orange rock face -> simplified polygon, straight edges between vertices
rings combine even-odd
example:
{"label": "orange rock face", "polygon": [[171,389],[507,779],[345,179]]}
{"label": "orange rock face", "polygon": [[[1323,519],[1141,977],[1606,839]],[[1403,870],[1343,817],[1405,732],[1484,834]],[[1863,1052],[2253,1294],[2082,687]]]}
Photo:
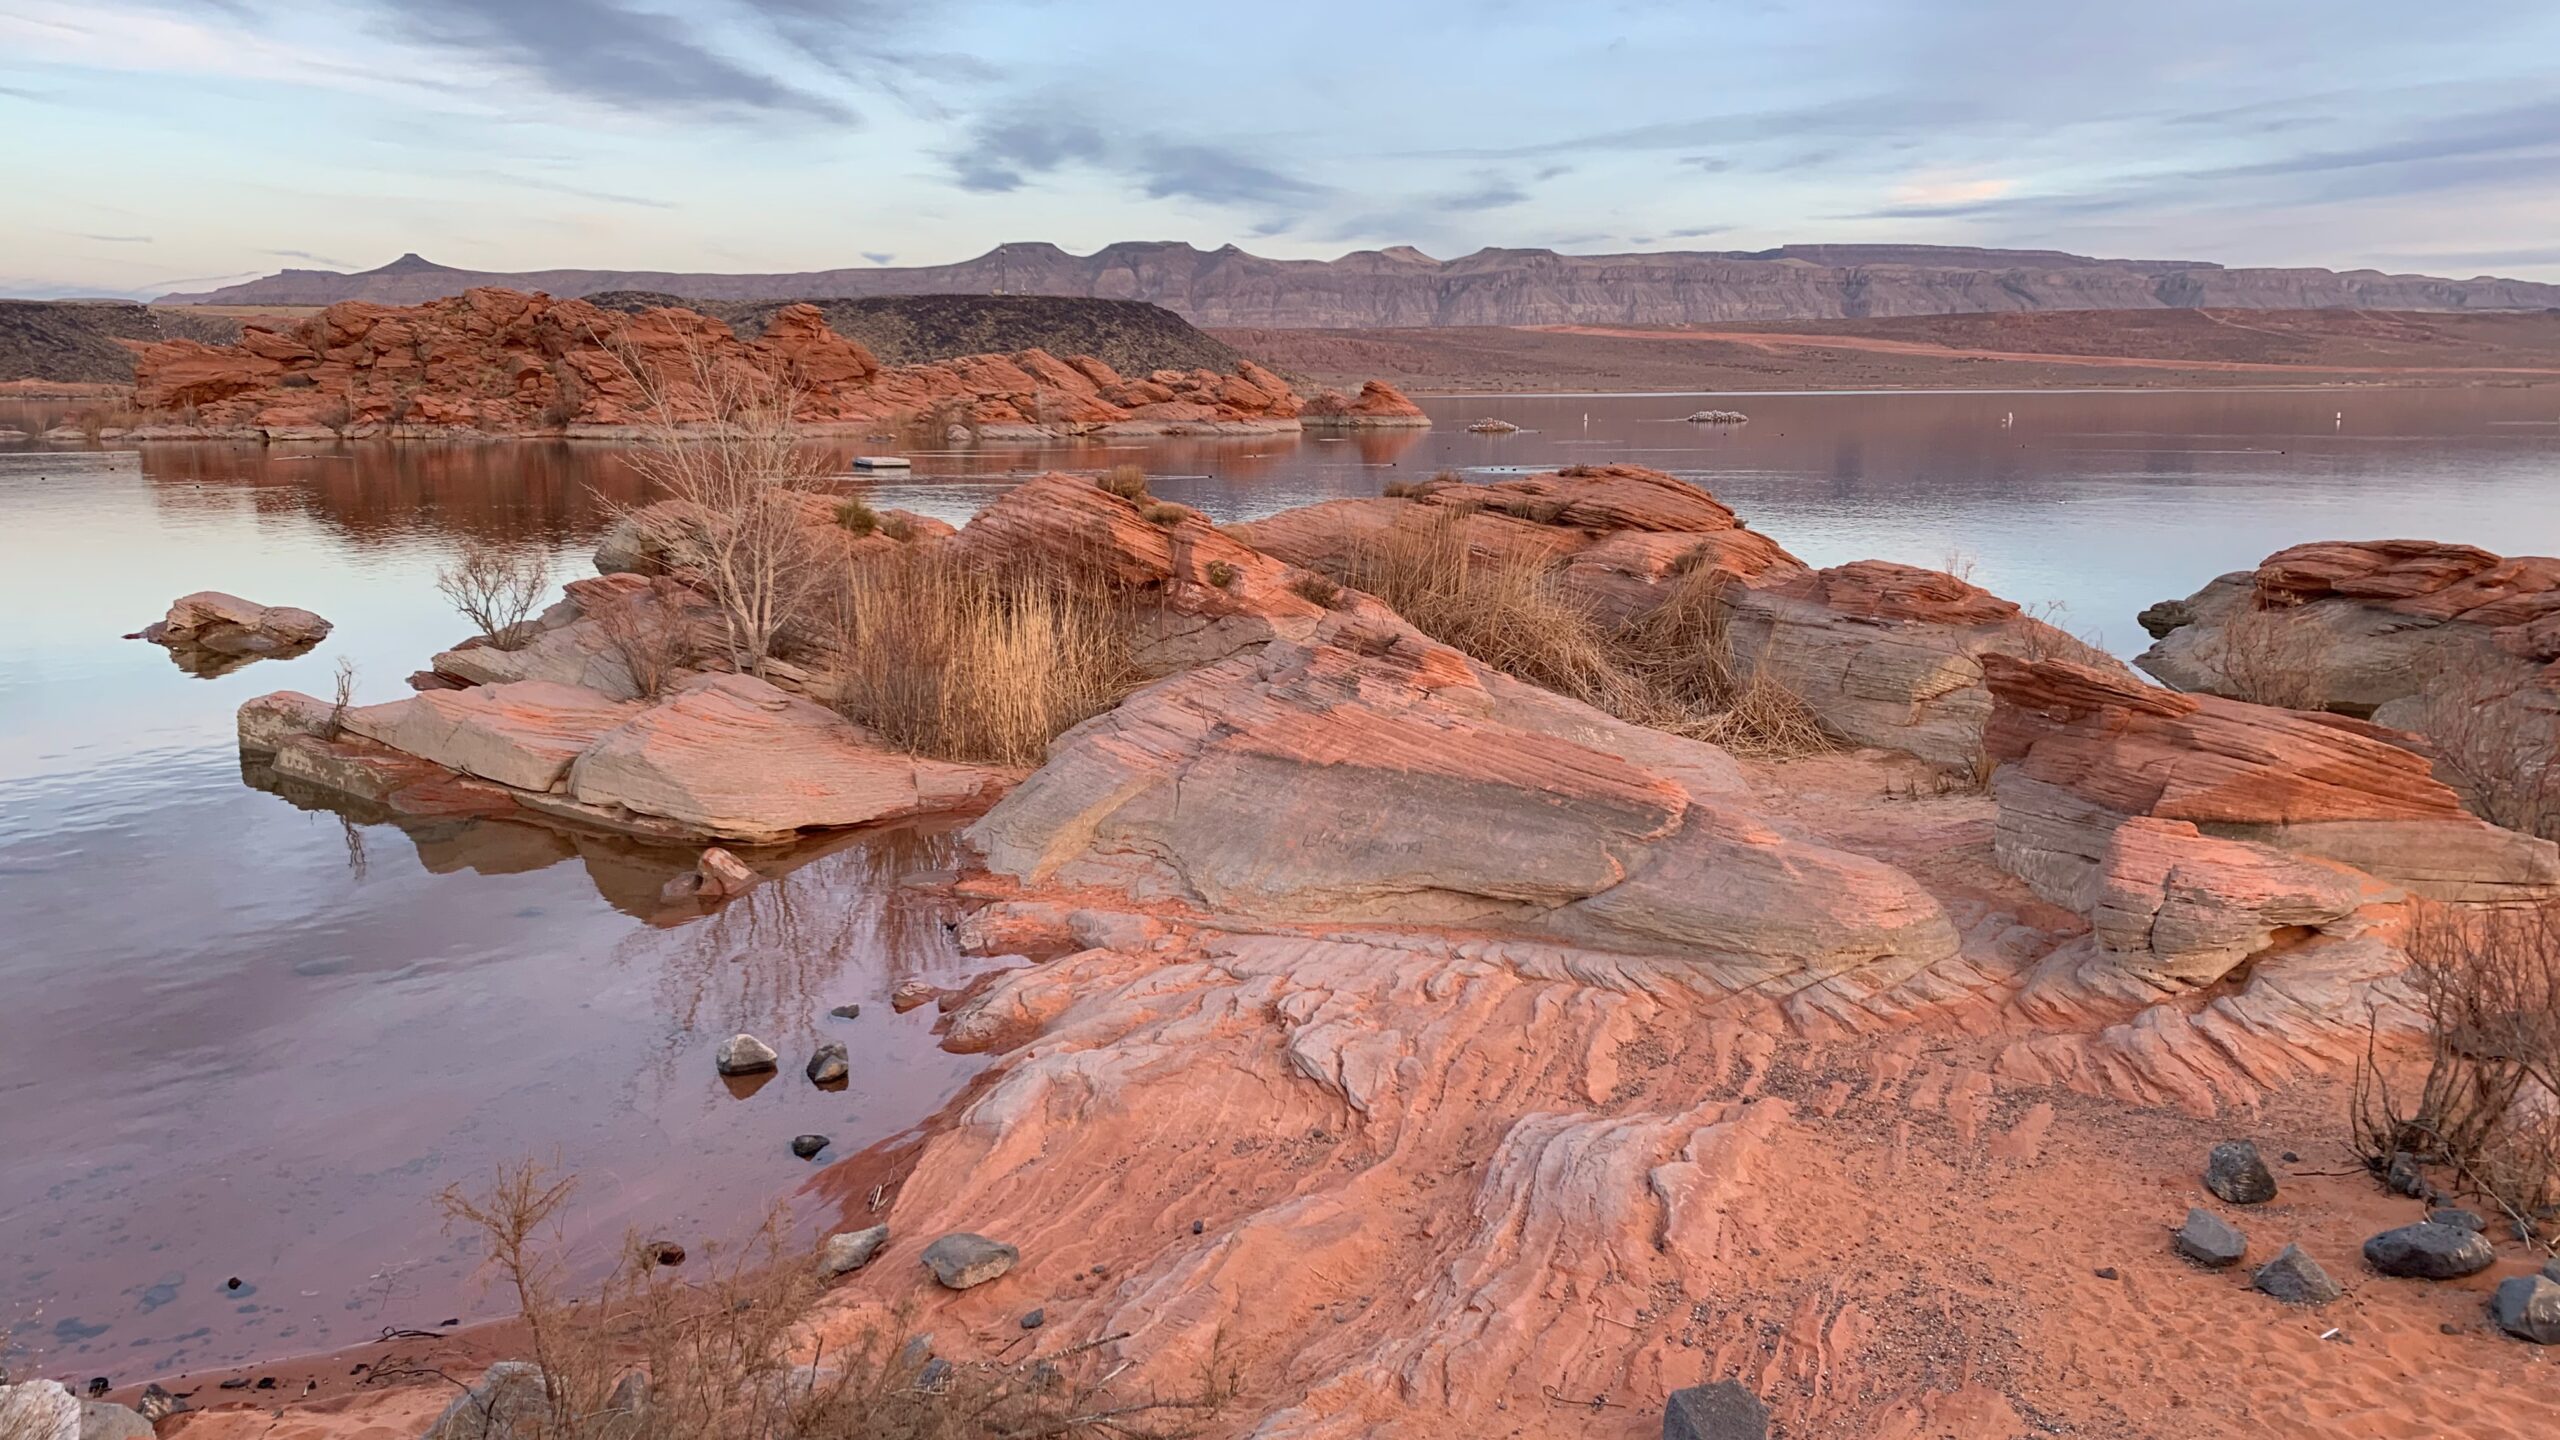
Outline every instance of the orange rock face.
{"label": "orange rock face", "polygon": [[[572,300],[498,289],[476,289],[454,298],[408,308],[346,301],[285,329],[252,325],[234,346],[172,341],[145,349],[137,365],[136,403],[159,421],[229,431],[394,434],[461,430],[506,434],[707,422],[715,414],[714,393],[746,385],[788,387],[803,424],[870,425],[901,417],[938,415],[977,432],[1146,433],[1295,428],[1302,403],[1283,379],[1248,361],[1231,374],[1167,370],[1130,382],[1090,356],[1061,359],[1036,349],[886,369],[858,342],[832,333],[815,306],[795,305],[776,313],[761,338],[743,339],[718,320],[675,307],[628,314]],[[1348,423],[1428,423],[1409,402],[1384,387],[1349,407]]]}
{"label": "orange rock face", "polygon": [[1431,422],[1421,408],[1395,388],[1375,378],[1364,383],[1357,397],[1346,397],[1337,391],[1326,390],[1305,403],[1303,416],[1309,426],[1380,425],[1403,425],[1428,426]]}

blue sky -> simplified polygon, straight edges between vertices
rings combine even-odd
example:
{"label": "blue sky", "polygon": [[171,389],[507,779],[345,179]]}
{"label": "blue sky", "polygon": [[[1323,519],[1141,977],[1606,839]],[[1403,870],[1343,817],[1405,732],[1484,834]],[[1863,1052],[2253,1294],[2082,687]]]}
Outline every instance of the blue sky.
{"label": "blue sky", "polygon": [[1047,240],[1081,252],[1120,239],[1175,239],[1311,258],[1402,242],[1446,257],[1490,245],[1609,251],[1892,240],[2050,247],[2106,254],[2560,279],[2560,4],[2338,0],[1829,0],[1817,3],[1330,3],[1273,7],[997,0],[0,0],[0,294],[152,294],[301,266],[368,269],[411,249],[458,267],[775,270],[955,261],[1007,240]]}

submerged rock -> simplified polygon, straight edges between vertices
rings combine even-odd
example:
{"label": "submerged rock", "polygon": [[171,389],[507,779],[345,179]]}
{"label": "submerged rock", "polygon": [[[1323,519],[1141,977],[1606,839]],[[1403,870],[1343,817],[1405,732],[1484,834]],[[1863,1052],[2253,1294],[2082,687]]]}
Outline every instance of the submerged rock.
{"label": "submerged rock", "polygon": [[751,1034],[739,1033],[720,1043],[715,1056],[715,1063],[720,1074],[732,1076],[750,1075],[774,1070],[778,1063],[778,1051]]}
{"label": "submerged rock", "polygon": [[2235,1265],[2246,1255],[2247,1241],[2242,1231],[2212,1213],[2199,1207],[2191,1207],[2184,1223],[2175,1234],[2173,1245],[2181,1255],[2207,1268],[2221,1269]]}
{"label": "submerged rock", "polygon": [[2210,1153],[2204,1175],[2205,1186],[2220,1199],[2235,1205],[2257,1205],[2272,1200],[2277,1192],[2276,1183],[2253,1141],[2242,1140],[2217,1144]]}
{"label": "submerged rock", "polygon": [[2497,1259],[2494,1246],[2481,1231],[2428,1221],[2389,1230],[2371,1237],[2363,1247],[2364,1258],[2377,1272],[2389,1276],[2438,1280],[2462,1278],[2488,1268]]}
{"label": "submerged rock", "polygon": [[925,1248],[921,1258],[940,1284],[954,1290],[971,1288],[1002,1276],[1020,1259],[1017,1248],[973,1233],[959,1232],[940,1237]]}
{"label": "submerged rock", "polygon": [[2253,1283],[2255,1288],[2286,1304],[2313,1306],[2325,1304],[2340,1298],[2344,1292],[2319,1264],[2294,1244],[2289,1243],[2271,1260],[2254,1274]]}
{"label": "submerged rock", "polygon": [[869,1264],[889,1242],[889,1227],[884,1223],[860,1230],[831,1234],[821,1245],[819,1263],[822,1274],[832,1276],[855,1272]]}

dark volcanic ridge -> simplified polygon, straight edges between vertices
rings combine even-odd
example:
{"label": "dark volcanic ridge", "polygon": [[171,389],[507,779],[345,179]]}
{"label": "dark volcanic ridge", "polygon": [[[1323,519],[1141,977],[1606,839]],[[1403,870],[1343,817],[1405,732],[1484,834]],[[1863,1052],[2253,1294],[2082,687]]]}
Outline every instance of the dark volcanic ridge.
{"label": "dark volcanic ridge", "polygon": [[35,380],[81,384],[130,384],[140,347],[172,339],[190,339],[210,343],[228,343],[238,338],[238,318],[189,314],[122,301],[41,301],[0,299],[0,381]]}
{"label": "dark volcanic ridge", "polygon": [[643,291],[703,302],[908,295],[1049,296],[1148,301],[1208,327],[1348,328],[1586,324],[1665,325],[2054,310],[2275,309],[2518,310],[2560,306],[2560,285],[2486,277],[2465,280],[2313,268],[2234,268],[2203,261],[2102,259],[2053,251],[1910,245],[1806,245],[1762,251],[1568,255],[1542,249],[1489,249],[1444,262],[1407,247],[1355,252],[1331,261],[1269,260],[1230,245],[1208,252],[1182,242],[1122,242],[1082,257],[1045,243],[1009,243],[971,260],[943,266],[844,268],[794,274],[732,274],[574,269],[500,273],[454,270],[413,255],[360,274],[299,269],[197,295],[163,296],[164,303],[322,305],[352,298],[412,305],[485,284],[579,298],[610,291]]}

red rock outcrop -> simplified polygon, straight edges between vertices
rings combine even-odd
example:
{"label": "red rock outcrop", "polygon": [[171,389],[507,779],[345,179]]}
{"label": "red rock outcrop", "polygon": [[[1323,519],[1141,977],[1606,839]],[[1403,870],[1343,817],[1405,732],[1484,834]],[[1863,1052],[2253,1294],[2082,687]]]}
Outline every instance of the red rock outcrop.
{"label": "red rock outcrop", "polygon": [[2027,661],[1993,654],[1982,659],[1996,707],[1985,733],[2000,807],[1998,851],[2002,864],[2049,900],[2080,909],[2117,826],[2140,815],[2189,822],[2205,834],[2339,862],[2433,899],[2502,904],[2560,897],[2560,846],[2488,824],[2466,811],[2458,794],[2432,776],[2429,762],[2379,727],[2342,717],[2286,711],[2218,697],[2161,691],[2124,676],[2058,660]]}
{"label": "red rock outcrop", "polygon": [[1631,623],[1693,584],[1714,584],[1727,621],[1728,662],[1743,676],[1764,676],[1801,699],[1831,732],[1854,743],[1901,750],[1950,768],[1972,765],[1990,706],[1978,661],[1983,654],[2057,655],[2106,668],[2117,663],[2075,638],[1950,574],[1868,560],[1815,573],[1696,484],[1644,467],[1614,463],[1476,485],[1440,478],[1414,485],[1399,499],[1328,501],[1229,528],[1243,540],[1284,558],[1354,580],[1365,564],[1391,544],[1454,537],[1477,559],[1550,565],[1564,588],[1607,624]]}
{"label": "red rock outcrop", "polygon": [[[232,346],[173,340],[146,348],[138,362],[136,400],[157,423],[276,436],[347,434],[610,432],[658,423],[697,424],[713,419],[721,395],[776,388],[791,396],[800,423],[869,428],[900,417],[934,417],[981,435],[1206,433],[1295,428],[1302,402],[1281,378],[1248,361],[1232,373],[1164,370],[1130,381],[1089,356],[1063,360],[1036,349],[886,369],[859,343],[833,333],[814,306],[794,305],[775,314],[761,337],[742,340],[718,320],[673,307],[630,314],[539,294],[486,288],[406,309],[350,300],[283,329],[252,322]],[[1354,425],[1429,423],[1403,397],[1382,389],[1337,419]]]}
{"label": "red rock outcrop", "polygon": [[1356,397],[1345,397],[1339,391],[1326,390],[1304,403],[1303,420],[1309,428],[1336,428],[1346,426],[1428,426],[1431,422],[1421,407],[1383,380],[1366,380]]}

